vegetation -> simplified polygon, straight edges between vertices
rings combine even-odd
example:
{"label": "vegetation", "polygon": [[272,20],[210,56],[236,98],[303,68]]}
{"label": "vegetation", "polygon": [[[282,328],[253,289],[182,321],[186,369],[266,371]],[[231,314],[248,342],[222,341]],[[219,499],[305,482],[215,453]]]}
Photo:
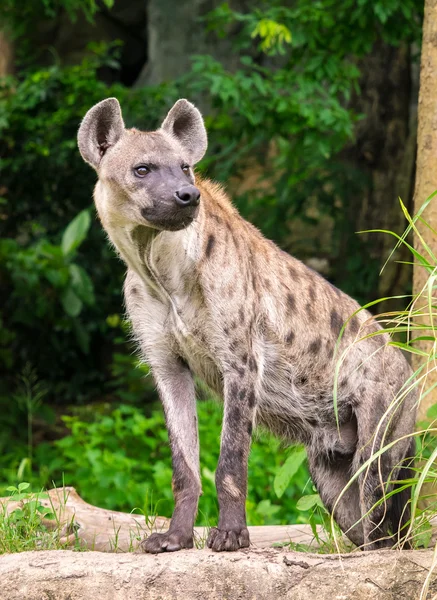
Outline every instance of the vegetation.
{"label": "vegetation", "polygon": [[[404,154],[389,164],[379,150],[388,131],[408,129],[410,100],[410,67],[419,58],[408,50],[420,43],[422,6],[413,0],[369,1],[297,0],[292,7],[283,1],[256,2],[249,11],[216,2],[211,13],[180,21],[179,28],[195,28],[206,40],[177,77],[167,77],[163,63],[161,80],[148,82],[142,65],[134,64],[128,54],[129,43],[139,34],[130,21],[123,43],[107,37],[107,22],[121,22],[117,2],[25,0],[6,0],[0,12],[15,60],[0,82],[0,368],[0,494],[21,493],[20,482],[30,482],[32,491],[53,485],[74,485],[85,499],[100,506],[127,511],[154,503],[159,514],[170,515],[172,508],[170,455],[161,411],[146,366],[138,364],[123,315],[121,295],[123,267],[108,244],[92,210],[93,172],[80,160],[75,141],[78,124],[89,106],[107,96],[119,98],[128,124],[151,130],[179,96],[192,98],[202,107],[208,128],[210,149],[199,170],[227,184],[240,211],[281,247],[321,270],[331,281],[364,303],[396,292],[400,297],[411,293],[411,277],[377,278],[387,248],[368,235],[356,236],[357,229],[391,229],[399,235],[396,196],[402,194],[408,209],[412,199],[393,180]],[[301,449],[286,449],[274,438],[258,432],[252,448],[249,472],[248,518],[251,525],[301,522],[328,523],[310,483]],[[199,403],[203,489],[198,524],[205,524],[216,519],[217,507],[213,482],[219,447],[221,408],[207,397]],[[396,334],[403,334],[393,342],[414,353],[409,336],[414,307],[383,318]],[[376,64],[386,82],[395,65],[405,87],[379,86],[369,74]],[[433,307],[435,257],[429,254],[421,262],[428,271],[429,307]],[[14,514],[16,531],[24,517],[32,532],[39,513],[37,497],[25,515]],[[80,28],[87,32],[72,55],[61,42]],[[434,455],[433,437],[426,434],[419,448],[430,461]],[[160,61],[151,48],[153,20],[141,42]],[[143,3],[130,0],[124,4],[134,13]],[[424,479],[436,476],[428,460]],[[181,50],[175,45],[172,56],[176,64]],[[395,141],[397,149],[407,144],[406,137]],[[420,481],[413,481],[416,496],[420,493]],[[386,179],[379,196],[374,190]],[[421,532],[428,532],[425,515]],[[370,107],[366,97],[378,98]],[[428,417],[436,418],[434,405]],[[402,281],[401,291],[392,281]],[[403,258],[401,246],[395,256]]]}
{"label": "vegetation", "polygon": [[[64,549],[59,540],[59,525],[55,511],[44,506],[41,501],[48,498],[48,494],[40,493],[32,494],[26,491],[29,487],[29,483],[21,482],[18,487],[10,486],[7,491],[11,494],[10,501],[0,504],[0,554],[32,550]],[[21,506],[9,506],[13,510],[8,510],[9,503],[20,502]]]}

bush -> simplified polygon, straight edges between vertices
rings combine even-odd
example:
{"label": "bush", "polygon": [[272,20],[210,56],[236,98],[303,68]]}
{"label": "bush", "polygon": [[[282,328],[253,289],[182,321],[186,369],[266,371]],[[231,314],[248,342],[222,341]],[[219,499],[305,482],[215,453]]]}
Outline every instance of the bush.
{"label": "bush", "polygon": [[[4,301],[0,310],[0,370],[3,374],[0,403],[7,403],[15,387],[15,378],[29,362],[48,387],[47,401],[51,403],[83,403],[101,393],[105,381],[110,375],[109,366],[116,333],[106,321],[107,316],[122,312],[121,290],[124,268],[108,244],[102,228],[94,222],[81,240],[81,245],[66,253],[61,244],[62,232],[77,215],[89,213],[95,176],[79,155],[76,142],[76,132],[81,119],[91,105],[109,96],[116,96],[122,101],[127,122],[132,114],[145,112],[150,122],[158,121],[167,102],[168,86],[134,92],[118,84],[109,86],[98,79],[98,71],[108,60],[108,47],[95,46],[94,53],[79,65],[64,68],[57,65],[5,80],[0,85],[0,169],[2,173],[0,235],[1,240],[0,292]],[[74,264],[68,261],[73,253]]]}

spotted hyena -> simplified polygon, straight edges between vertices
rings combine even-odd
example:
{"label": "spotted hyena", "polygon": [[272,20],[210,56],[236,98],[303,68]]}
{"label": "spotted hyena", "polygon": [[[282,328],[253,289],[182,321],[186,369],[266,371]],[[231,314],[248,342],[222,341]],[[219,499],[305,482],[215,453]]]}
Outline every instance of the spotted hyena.
{"label": "spotted hyena", "polygon": [[[193,547],[193,530],[201,488],[194,376],[200,378],[224,400],[224,414],[216,482],[220,511],[218,526],[210,531],[207,545],[218,552],[250,546],[245,510],[248,457],[253,427],[260,424],[287,441],[306,445],[310,472],[323,501],[347,536],[356,544],[371,548],[394,543],[389,537],[408,516],[407,498],[402,493],[371,510],[384,493],[381,482],[395,479],[403,460],[413,452],[408,436],[391,447],[355,479],[337,503],[339,494],[364,462],[381,446],[413,432],[415,417],[414,393],[398,394],[412,373],[401,351],[387,344],[387,337],[367,311],[359,311],[357,303],[298,260],[284,252],[240,216],[221,187],[196,175],[193,169],[207,149],[207,136],[200,112],[186,100],[178,100],[156,132],[125,129],[118,100],[110,98],[94,106],[83,119],[78,136],[80,153],[99,174],[94,196],[101,223],[128,267],[124,290],[127,309],[145,361],[150,365],[164,409],[172,451],[175,508],[168,533],[150,535],[143,544],[145,551],[155,553]],[[341,355],[337,393],[333,394],[336,365]]]}

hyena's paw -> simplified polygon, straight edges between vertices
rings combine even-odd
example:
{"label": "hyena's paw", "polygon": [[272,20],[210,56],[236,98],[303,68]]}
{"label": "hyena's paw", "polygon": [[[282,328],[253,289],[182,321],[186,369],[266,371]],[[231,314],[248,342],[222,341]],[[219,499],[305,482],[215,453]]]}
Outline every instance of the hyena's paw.
{"label": "hyena's paw", "polygon": [[141,548],[144,552],[156,554],[163,552],[172,552],[184,549],[193,549],[193,534],[186,534],[182,532],[174,531],[176,532],[154,533],[141,542]]}
{"label": "hyena's paw", "polygon": [[216,528],[211,528],[207,541],[207,546],[216,552],[227,551],[235,551],[241,548],[249,547],[250,543],[249,533],[246,527],[239,530],[224,530]]}

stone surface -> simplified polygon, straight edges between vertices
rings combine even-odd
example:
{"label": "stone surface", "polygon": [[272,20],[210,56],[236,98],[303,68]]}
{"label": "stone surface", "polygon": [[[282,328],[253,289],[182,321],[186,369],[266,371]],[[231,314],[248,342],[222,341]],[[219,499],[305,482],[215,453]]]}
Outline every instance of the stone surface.
{"label": "stone surface", "polygon": [[[418,599],[432,563],[432,551],[405,551],[359,552],[342,556],[295,553],[273,549],[260,549],[217,554],[207,550],[191,550],[159,555],[131,554],[112,554],[95,552],[51,551],[33,552],[0,556],[0,600],[171,600],[175,599],[194,600],[208,599],[217,600],[261,600],[268,599],[319,600],[411,600]],[[437,592],[437,575],[431,574],[427,598],[433,598]]]}

